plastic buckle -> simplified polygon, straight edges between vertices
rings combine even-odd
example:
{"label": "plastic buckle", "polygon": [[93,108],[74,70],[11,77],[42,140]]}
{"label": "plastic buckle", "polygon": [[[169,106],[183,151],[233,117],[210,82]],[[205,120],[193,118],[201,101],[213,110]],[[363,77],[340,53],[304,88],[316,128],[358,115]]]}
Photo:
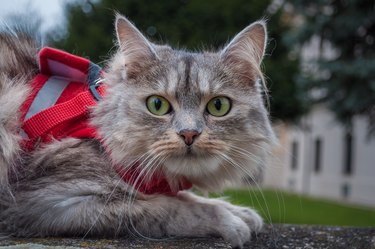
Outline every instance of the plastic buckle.
{"label": "plastic buckle", "polygon": [[89,90],[90,92],[93,96],[96,101],[100,101],[102,98],[102,97],[97,90],[97,88],[103,83],[95,83],[97,84],[93,83],[95,84],[90,84],[89,86]]}

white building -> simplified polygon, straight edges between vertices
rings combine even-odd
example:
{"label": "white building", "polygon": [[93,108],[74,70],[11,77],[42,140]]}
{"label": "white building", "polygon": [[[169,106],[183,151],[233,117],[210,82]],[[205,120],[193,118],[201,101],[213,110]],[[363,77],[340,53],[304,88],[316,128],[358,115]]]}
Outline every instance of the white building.
{"label": "white building", "polygon": [[275,129],[280,141],[280,146],[274,150],[274,157],[265,172],[262,184],[266,187],[272,187],[309,195],[364,205],[375,206],[375,137],[369,138],[367,134],[367,124],[365,119],[359,116],[353,118],[353,129],[350,135],[340,123],[335,120],[333,113],[322,106],[315,106],[310,113],[303,118],[300,126],[278,125]]}

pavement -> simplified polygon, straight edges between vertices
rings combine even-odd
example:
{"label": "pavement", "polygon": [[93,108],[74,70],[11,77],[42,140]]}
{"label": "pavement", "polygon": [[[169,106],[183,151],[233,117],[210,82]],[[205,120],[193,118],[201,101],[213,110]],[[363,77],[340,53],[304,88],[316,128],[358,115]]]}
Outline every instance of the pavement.
{"label": "pavement", "polygon": [[[366,228],[348,227],[319,226],[301,225],[273,224],[275,225],[267,225],[261,233],[253,236],[251,241],[245,245],[245,248],[264,249],[276,248],[287,249],[291,248],[296,249],[328,248],[331,249],[348,249],[352,248],[361,249],[375,249],[375,227]],[[110,249],[125,248],[175,249],[191,249],[210,248],[214,249],[231,248],[230,245],[219,238],[179,238],[159,240],[148,240],[137,238],[105,239],[60,238],[2,238],[0,241],[0,248],[9,249],[69,249],[86,248],[101,249],[106,248]]]}

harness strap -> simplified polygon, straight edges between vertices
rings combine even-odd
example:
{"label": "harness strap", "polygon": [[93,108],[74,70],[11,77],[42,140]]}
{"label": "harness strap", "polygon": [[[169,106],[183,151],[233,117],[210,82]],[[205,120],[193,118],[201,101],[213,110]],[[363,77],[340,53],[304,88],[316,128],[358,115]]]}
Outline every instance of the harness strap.
{"label": "harness strap", "polygon": [[[60,104],[55,105],[36,114],[24,122],[22,129],[28,134],[30,139],[34,139],[44,134],[48,131],[61,124],[67,121],[78,117],[82,115],[87,115],[90,107],[96,104],[96,101],[93,96],[91,92],[88,90],[79,94],[70,100]],[[100,95],[104,95],[104,86],[100,86],[96,89]]]}

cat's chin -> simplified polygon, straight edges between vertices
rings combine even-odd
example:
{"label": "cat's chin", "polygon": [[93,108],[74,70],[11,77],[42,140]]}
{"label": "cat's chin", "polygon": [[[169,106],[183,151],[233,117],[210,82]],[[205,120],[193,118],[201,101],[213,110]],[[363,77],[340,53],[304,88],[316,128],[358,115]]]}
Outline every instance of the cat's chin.
{"label": "cat's chin", "polygon": [[187,156],[183,157],[172,157],[167,159],[164,163],[165,170],[172,175],[178,175],[183,176],[187,178],[193,178],[212,175],[214,173],[219,170],[221,163],[222,165],[222,160],[215,157],[210,156],[206,157],[200,156]]}

